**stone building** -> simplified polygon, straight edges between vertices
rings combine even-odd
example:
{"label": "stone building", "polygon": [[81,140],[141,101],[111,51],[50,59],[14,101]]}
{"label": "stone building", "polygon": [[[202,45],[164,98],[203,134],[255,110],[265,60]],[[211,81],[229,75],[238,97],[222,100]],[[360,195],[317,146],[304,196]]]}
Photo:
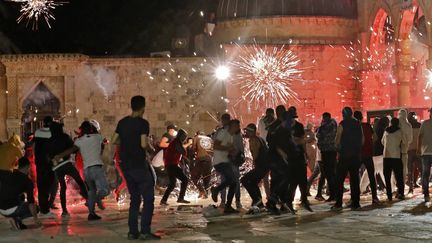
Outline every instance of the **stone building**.
{"label": "stone building", "polygon": [[213,75],[214,63],[236,61],[243,51],[255,45],[265,48],[277,47],[289,49],[298,56],[303,73],[302,80],[293,82],[292,88],[298,95],[298,101],[288,100],[286,105],[297,105],[302,121],[318,122],[321,113],[328,110],[338,118],[342,106],[351,106],[364,111],[394,107],[431,107],[427,75],[432,63],[429,57],[432,52],[432,1],[425,0],[221,0],[216,14],[218,22],[211,38],[220,45],[223,55],[217,57],[169,58],[94,58],[77,54],[11,55],[0,57],[0,139],[5,139],[9,134],[30,131],[38,126],[42,115],[51,114],[63,119],[67,129],[71,133],[83,119],[95,119],[100,122],[105,136],[111,134],[118,119],[129,113],[129,98],[137,93],[147,97],[148,107],[146,114],[152,125],[152,134],[160,136],[168,123],[174,123],[192,132],[199,130],[210,132],[216,125],[216,117],[227,110],[239,117],[243,123],[255,122],[265,108],[261,106],[257,109],[244,99],[244,92],[238,84],[234,85],[229,79],[224,82],[216,81]]}

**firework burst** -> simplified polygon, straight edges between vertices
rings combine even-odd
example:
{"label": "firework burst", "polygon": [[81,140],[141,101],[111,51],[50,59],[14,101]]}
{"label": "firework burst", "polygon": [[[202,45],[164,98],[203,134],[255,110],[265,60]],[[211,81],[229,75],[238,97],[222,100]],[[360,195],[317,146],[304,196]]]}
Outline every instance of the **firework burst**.
{"label": "firework burst", "polygon": [[266,107],[274,107],[280,104],[286,104],[290,100],[299,101],[297,93],[293,90],[292,85],[294,81],[301,80],[301,74],[303,71],[298,68],[300,61],[298,57],[290,50],[286,49],[285,46],[275,47],[260,46],[256,44],[250,46],[238,46],[240,51],[240,55],[236,61],[232,62],[232,66],[237,69],[233,82],[235,85],[239,85],[242,93],[242,100],[246,101],[256,109],[262,108],[263,104]]}
{"label": "firework burst", "polygon": [[52,11],[58,6],[64,5],[64,2],[56,2],[52,0],[14,0],[14,2],[22,3],[20,13],[22,14],[18,17],[17,22],[20,23],[24,20],[26,20],[26,26],[31,25],[33,30],[37,30],[38,26],[39,20],[43,19],[46,23],[49,28],[51,29],[50,20],[55,20],[55,18]]}

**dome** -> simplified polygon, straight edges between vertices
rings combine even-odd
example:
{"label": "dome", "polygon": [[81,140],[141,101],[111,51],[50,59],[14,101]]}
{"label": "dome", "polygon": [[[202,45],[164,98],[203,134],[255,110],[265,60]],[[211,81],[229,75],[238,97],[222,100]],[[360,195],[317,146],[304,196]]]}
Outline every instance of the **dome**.
{"label": "dome", "polygon": [[250,18],[276,16],[328,16],[350,18],[357,18],[357,0],[219,0],[217,15],[218,20],[222,21],[239,18]]}

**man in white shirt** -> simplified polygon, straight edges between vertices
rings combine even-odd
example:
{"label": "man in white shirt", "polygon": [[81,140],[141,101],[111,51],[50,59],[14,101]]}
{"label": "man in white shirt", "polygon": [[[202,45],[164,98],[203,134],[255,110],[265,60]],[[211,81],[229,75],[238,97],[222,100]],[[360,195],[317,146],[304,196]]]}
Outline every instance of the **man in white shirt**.
{"label": "man in white shirt", "polygon": [[223,190],[229,186],[229,189],[225,206],[224,213],[237,213],[238,211],[231,207],[233,198],[237,188],[237,185],[233,168],[229,158],[230,153],[236,152],[233,143],[233,136],[238,129],[238,125],[234,125],[230,124],[227,128],[220,129],[216,134],[214,140],[214,152],[213,165],[216,171],[220,174],[222,178],[221,183],[217,186],[211,189],[212,198],[214,202],[218,202],[218,194]]}
{"label": "man in white shirt", "polygon": [[429,111],[430,115],[429,119],[423,122],[420,128],[418,140],[418,147],[417,151],[420,153],[422,160],[422,185],[424,196],[425,203],[430,201],[429,190],[429,186],[430,170],[432,163],[432,107]]}
{"label": "man in white shirt", "polygon": [[100,201],[110,193],[110,189],[105,174],[103,167],[103,162],[101,157],[103,142],[103,138],[99,133],[95,133],[91,123],[85,120],[80,127],[83,135],[75,140],[73,148],[65,152],[61,155],[73,153],[79,150],[82,156],[85,178],[86,183],[88,187],[88,200],[87,204],[89,212],[88,219],[89,221],[102,219],[95,212],[95,204]]}

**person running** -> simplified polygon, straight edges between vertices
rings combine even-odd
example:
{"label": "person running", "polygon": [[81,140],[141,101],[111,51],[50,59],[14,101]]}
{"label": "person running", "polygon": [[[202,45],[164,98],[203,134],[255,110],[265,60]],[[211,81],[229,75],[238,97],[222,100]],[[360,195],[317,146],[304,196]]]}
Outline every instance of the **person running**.
{"label": "person running", "polygon": [[[161,237],[150,232],[154,208],[154,194],[155,178],[146,157],[146,150],[153,151],[155,150],[149,142],[150,125],[148,121],[143,118],[146,102],[144,96],[133,96],[131,102],[132,114],[124,118],[118,122],[115,132],[111,140],[114,147],[112,147],[112,153],[115,153],[115,145],[119,145],[120,149],[120,166],[125,177],[130,195],[130,201],[128,225],[129,226],[128,239],[133,240],[137,239],[148,240],[157,240]],[[141,215],[141,229],[138,231],[138,219],[140,204],[143,199],[144,205]]]}
{"label": "person running", "polygon": [[34,151],[36,168],[37,176],[38,202],[41,214],[53,216],[50,212],[50,202],[54,202],[56,194],[58,187],[58,183],[54,172],[52,169],[52,163],[49,158],[49,140],[51,137],[50,126],[53,122],[53,117],[48,116],[43,119],[43,127],[37,130],[36,130],[34,138]]}
{"label": "person running", "polygon": [[52,158],[53,166],[52,170],[54,171],[56,175],[60,185],[60,197],[62,209],[62,216],[69,216],[69,213],[67,209],[66,196],[66,192],[67,186],[65,178],[66,174],[67,175],[73,178],[78,185],[80,189],[80,193],[84,199],[88,200],[88,192],[86,186],[72,162],[70,154],[68,151],[73,148],[74,144],[70,136],[63,132],[63,124],[53,122],[50,127],[51,135],[48,148],[50,157]]}
{"label": "person running", "polygon": [[229,188],[227,196],[226,203],[224,209],[224,213],[228,214],[231,213],[237,213],[239,212],[232,207],[232,203],[237,187],[237,183],[236,178],[233,167],[231,163],[229,158],[230,154],[235,153],[235,148],[233,144],[233,135],[237,132],[238,128],[236,125],[238,123],[229,123],[227,128],[226,126],[218,131],[215,135],[214,142],[214,155],[213,164],[215,169],[221,176],[221,180],[220,184],[215,187],[211,188],[211,194],[213,202],[218,202],[218,195],[221,191],[226,189],[227,187]]}
{"label": "person running", "polygon": [[384,174],[386,186],[386,190],[387,196],[389,201],[392,201],[392,186],[391,180],[392,172],[394,173],[397,183],[398,193],[396,197],[401,200],[405,199],[404,194],[403,164],[401,156],[402,153],[403,139],[404,134],[399,126],[399,119],[394,117],[391,121],[391,125],[385,131],[384,135],[382,139],[382,143],[384,146]]}
{"label": "person running", "polygon": [[191,203],[184,198],[186,193],[188,182],[188,178],[180,167],[180,163],[182,159],[186,159],[187,153],[185,148],[188,144],[184,145],[188,137],[187,131],[180,129],[175,139],[170,143],[168,147],[164,152],[164,158],[165,168],[169,177],[169,183],[167,188],[161,200],[160,205],[168,205],[167,201],[171,193],[174,189],[176,184],[176,180],[179,179],[181,182],[181,187],[177,202],[187,204]]}
{"label": "person running", "polygon": [[[198,135],[194,138],[193,143],[193,150],[196,154],[196,158],[194,163],[191,169],[191,178],[193,182],[198,189],[200,193],[199,198],[206,199],[208,198],[208,190],[210,186],[212,165],[212,144],[213,142],[211,138],[207,136],[202,132],[198,132]],[[202,179],[202,184],[198,182]]]}
{"label": "person running", "polygon": [[337,192],[336,202],[332,208],[332,210],[338,211],[342,209],[344,182],[348,172],[350,177],[351,199],[351,204],[347,206],[354,210],[360,209],[360,196],[359,173],[362,146],[364,139],[361,125],[359,121],[353,117],[353,110],[349,107],[345,107],[342,112],[343,120],[337,128],[336,145],[339,150],[339,162],[337,166],[337,180],[336,184]]}
{"label": "person running", "polygon": [[85,180],[88,187],[88,200],[87,205],[89,212],[88,219],[89,221],[96,220],[100,220],[101,218],[95,211],[95,204],[102,201],[103,198],[110,194],[110,189],[106,178],[103,166],[103,162],[101,157],[103,145],[103,137],[98,133],[96,133],[91,123],[85,120],[80,127],[82,134],[83,135],[76,139],[72,148],[59,155],[59,157],[63,157],[69,154],[75,153],[79,151],[81,153],[83,160],[83,168],[85,176]]}
{"label": "person running", "polygon": [[268,147],[266,143],[263,138],[257,136],[257,128],[255,124],[250,124],[244,129],[249,142],[249,149],[252,155],[253,161],[253,169],[246,174],[242,177],[241,182],[245,188],[248,192],[252,200],[252,207],[255,206],[261,208],[265,207],[262,200],[261,192],[259,186],[260,181],[269,174],[268,153]]}
{"label": "person running", "polygon": [[364,142],[362,147],[361,158],[361,162],[366,168],[370,183],[370,187],[372,194],[372,204],[378,204],[379,200],[377,194],[377,185],[375,175],[375,171],[373,159],[373,144],[376,139],[376,135],[372,127],[369,123],[363,122],[363,114],[359,111],[355,111],[354,116],[361,124],[364,137]]}

